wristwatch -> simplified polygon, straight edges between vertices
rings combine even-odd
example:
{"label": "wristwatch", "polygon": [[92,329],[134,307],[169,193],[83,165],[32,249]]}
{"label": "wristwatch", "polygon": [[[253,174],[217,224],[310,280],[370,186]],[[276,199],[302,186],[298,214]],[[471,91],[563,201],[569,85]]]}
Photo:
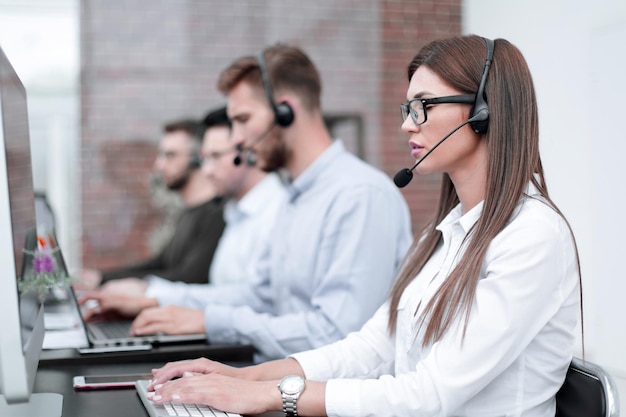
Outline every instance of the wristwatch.
{"label": "wristwatch", "polygon": [[286,417],[298,417],[297,408],[297,400],[305,388],[305,380],[301,377],[297,375],[287,375],[278,383],[278,389],[280,390],[283,404],[283,410]]}

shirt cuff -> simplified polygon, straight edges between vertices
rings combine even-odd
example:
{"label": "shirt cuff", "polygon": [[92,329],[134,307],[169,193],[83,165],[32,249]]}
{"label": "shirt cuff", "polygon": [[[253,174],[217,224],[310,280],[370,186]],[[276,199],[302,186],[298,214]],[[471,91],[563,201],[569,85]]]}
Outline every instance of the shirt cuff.
{"label": "shirt cuff", "polygon": [[327,380],[325,405],[328,417],[352,415],[362,415],[361,410],[360,393],[362,389],[363,380],[351,379],[328,379],[328,375],[332,375],[332,369],[328,369],[324,362],[320,360],[320,356],[314,349],[308,351],[296,353],[289,356],[297,360],[304,373],[306,379],[322,381]]}
{"label": "shirt cuff", "polygon": [[211,343],[233,344],[237,342],[237,333],[234,327],[233,310],[230,306],[222,305],[211,305],[205,309],[204,319],[205,323],[205,331]]}
{"label": "shirt cuff", "polygon": [[[171,285],[171,281],[169,281],[154,275],[150,275],[143,278],[148,284],[144,295],[148,298],[155,298],[160,301],[159,298],[162,294],[167,294],[168,289]],[[162,304],[159,302],[160,306]]]}
{"label": "shirt cuff", "polygon": [[148,286],[144,294],[144,296],[148,298],[155,298],[158,302],[159,306],[174,305],[183,305],[188,304],[184,302],[187,291],[187,284],[180,282],[175,282],[153,275],[143,278],[148,282]]}
{"label": "shirt cuff", "polygon": [[353,416],[360,415],[364,415],[361,409],[360,393],[363,381],[352,379],[334,379],[328,381],[326,385],[325,397],[325,406],[328,417],[352,415]]}
{"label": "shirt cuff", "polygon": [[323,375],[326,374],[326,370],[324,368],[320,363],[319,355],[315,353],[315,350],[310,350],[293,354],[288,356],[296,359],[303,371],[306,378],[313,380],[324,380]]}

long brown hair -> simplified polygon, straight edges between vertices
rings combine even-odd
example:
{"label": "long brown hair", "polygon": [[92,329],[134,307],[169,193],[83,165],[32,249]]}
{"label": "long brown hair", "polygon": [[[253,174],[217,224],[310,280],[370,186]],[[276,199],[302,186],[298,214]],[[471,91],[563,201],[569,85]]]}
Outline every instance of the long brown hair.
{"label": "long brown hair", "polygon": [[[492,64],[488,75],[485,90],[490,115],[488,130],[483,139],[487,141],[488,153],[487,181],[482,213],[466,237],[466,251],[427,305],[421,317],[421,324],[425,326],[423,346],[439,340],[455,321],[464,316],[466,325],[475,296],[481,265],[491,241],[505,227],[528,184],[532,182],[548,204],[557,212],[562,215],[548,195],[539,151],[538,136],[538,110],[532,78],[524,58],[517,48],[504,39],[496,39]],[[409,81],[418,67],[425,65],[451,86],[463,93],[477,93],[486,58],[486,41],[481,37],[471,35],[435,41],[423,47],[407,67]],[[390,296],[389,332],[395,331],[398,304],[402,293],[431,257],[443,237],[436,227],[460,201],[449,175],[443,174],[439,204],[434,218],[417,237],[409,251]]]}

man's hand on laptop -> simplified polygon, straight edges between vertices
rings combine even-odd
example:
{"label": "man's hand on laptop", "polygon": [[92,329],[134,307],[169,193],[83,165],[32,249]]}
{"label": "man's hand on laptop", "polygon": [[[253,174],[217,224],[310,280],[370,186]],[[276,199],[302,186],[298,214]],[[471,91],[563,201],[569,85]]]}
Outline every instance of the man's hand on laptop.
{"label": "man's hand on laptop", "polygon": [[204,333],[204,311],[192,309],[171,305],[163,307],[143,309],[132,324],[131,331],[132,335],[145,335],[158,333],[173,334],[189,334]]}
{"label": "man's hand on laptop", "polygon": [[79,305],[87,307],[82,310],[83,317],[86,321],[100,319],[112,314],[128,318],[136,317],[143,309],[158,306],[158,301],[153,298],[149,298],[141,296],[120,294],[121,293],[98,290],[100,291],[93,291],[83,294],[79,300]]}

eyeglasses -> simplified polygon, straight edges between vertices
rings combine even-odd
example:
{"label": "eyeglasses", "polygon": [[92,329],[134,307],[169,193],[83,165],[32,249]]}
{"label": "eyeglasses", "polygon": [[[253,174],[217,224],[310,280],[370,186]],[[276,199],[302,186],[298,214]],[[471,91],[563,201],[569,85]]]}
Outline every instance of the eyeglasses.
{"label": "eyeglasses", "polygon": [[464,94],[462,95],[458,95],[430,98],[415,98],[410,100],[406,103],[400,104],[400,107],[403,123],[409,115],[410,115],[415,125],[421,125],[427,121],[427,108],[433,104],[446,104],[450,103],[467,104],[473,104],[476,98],[475,94]]}

